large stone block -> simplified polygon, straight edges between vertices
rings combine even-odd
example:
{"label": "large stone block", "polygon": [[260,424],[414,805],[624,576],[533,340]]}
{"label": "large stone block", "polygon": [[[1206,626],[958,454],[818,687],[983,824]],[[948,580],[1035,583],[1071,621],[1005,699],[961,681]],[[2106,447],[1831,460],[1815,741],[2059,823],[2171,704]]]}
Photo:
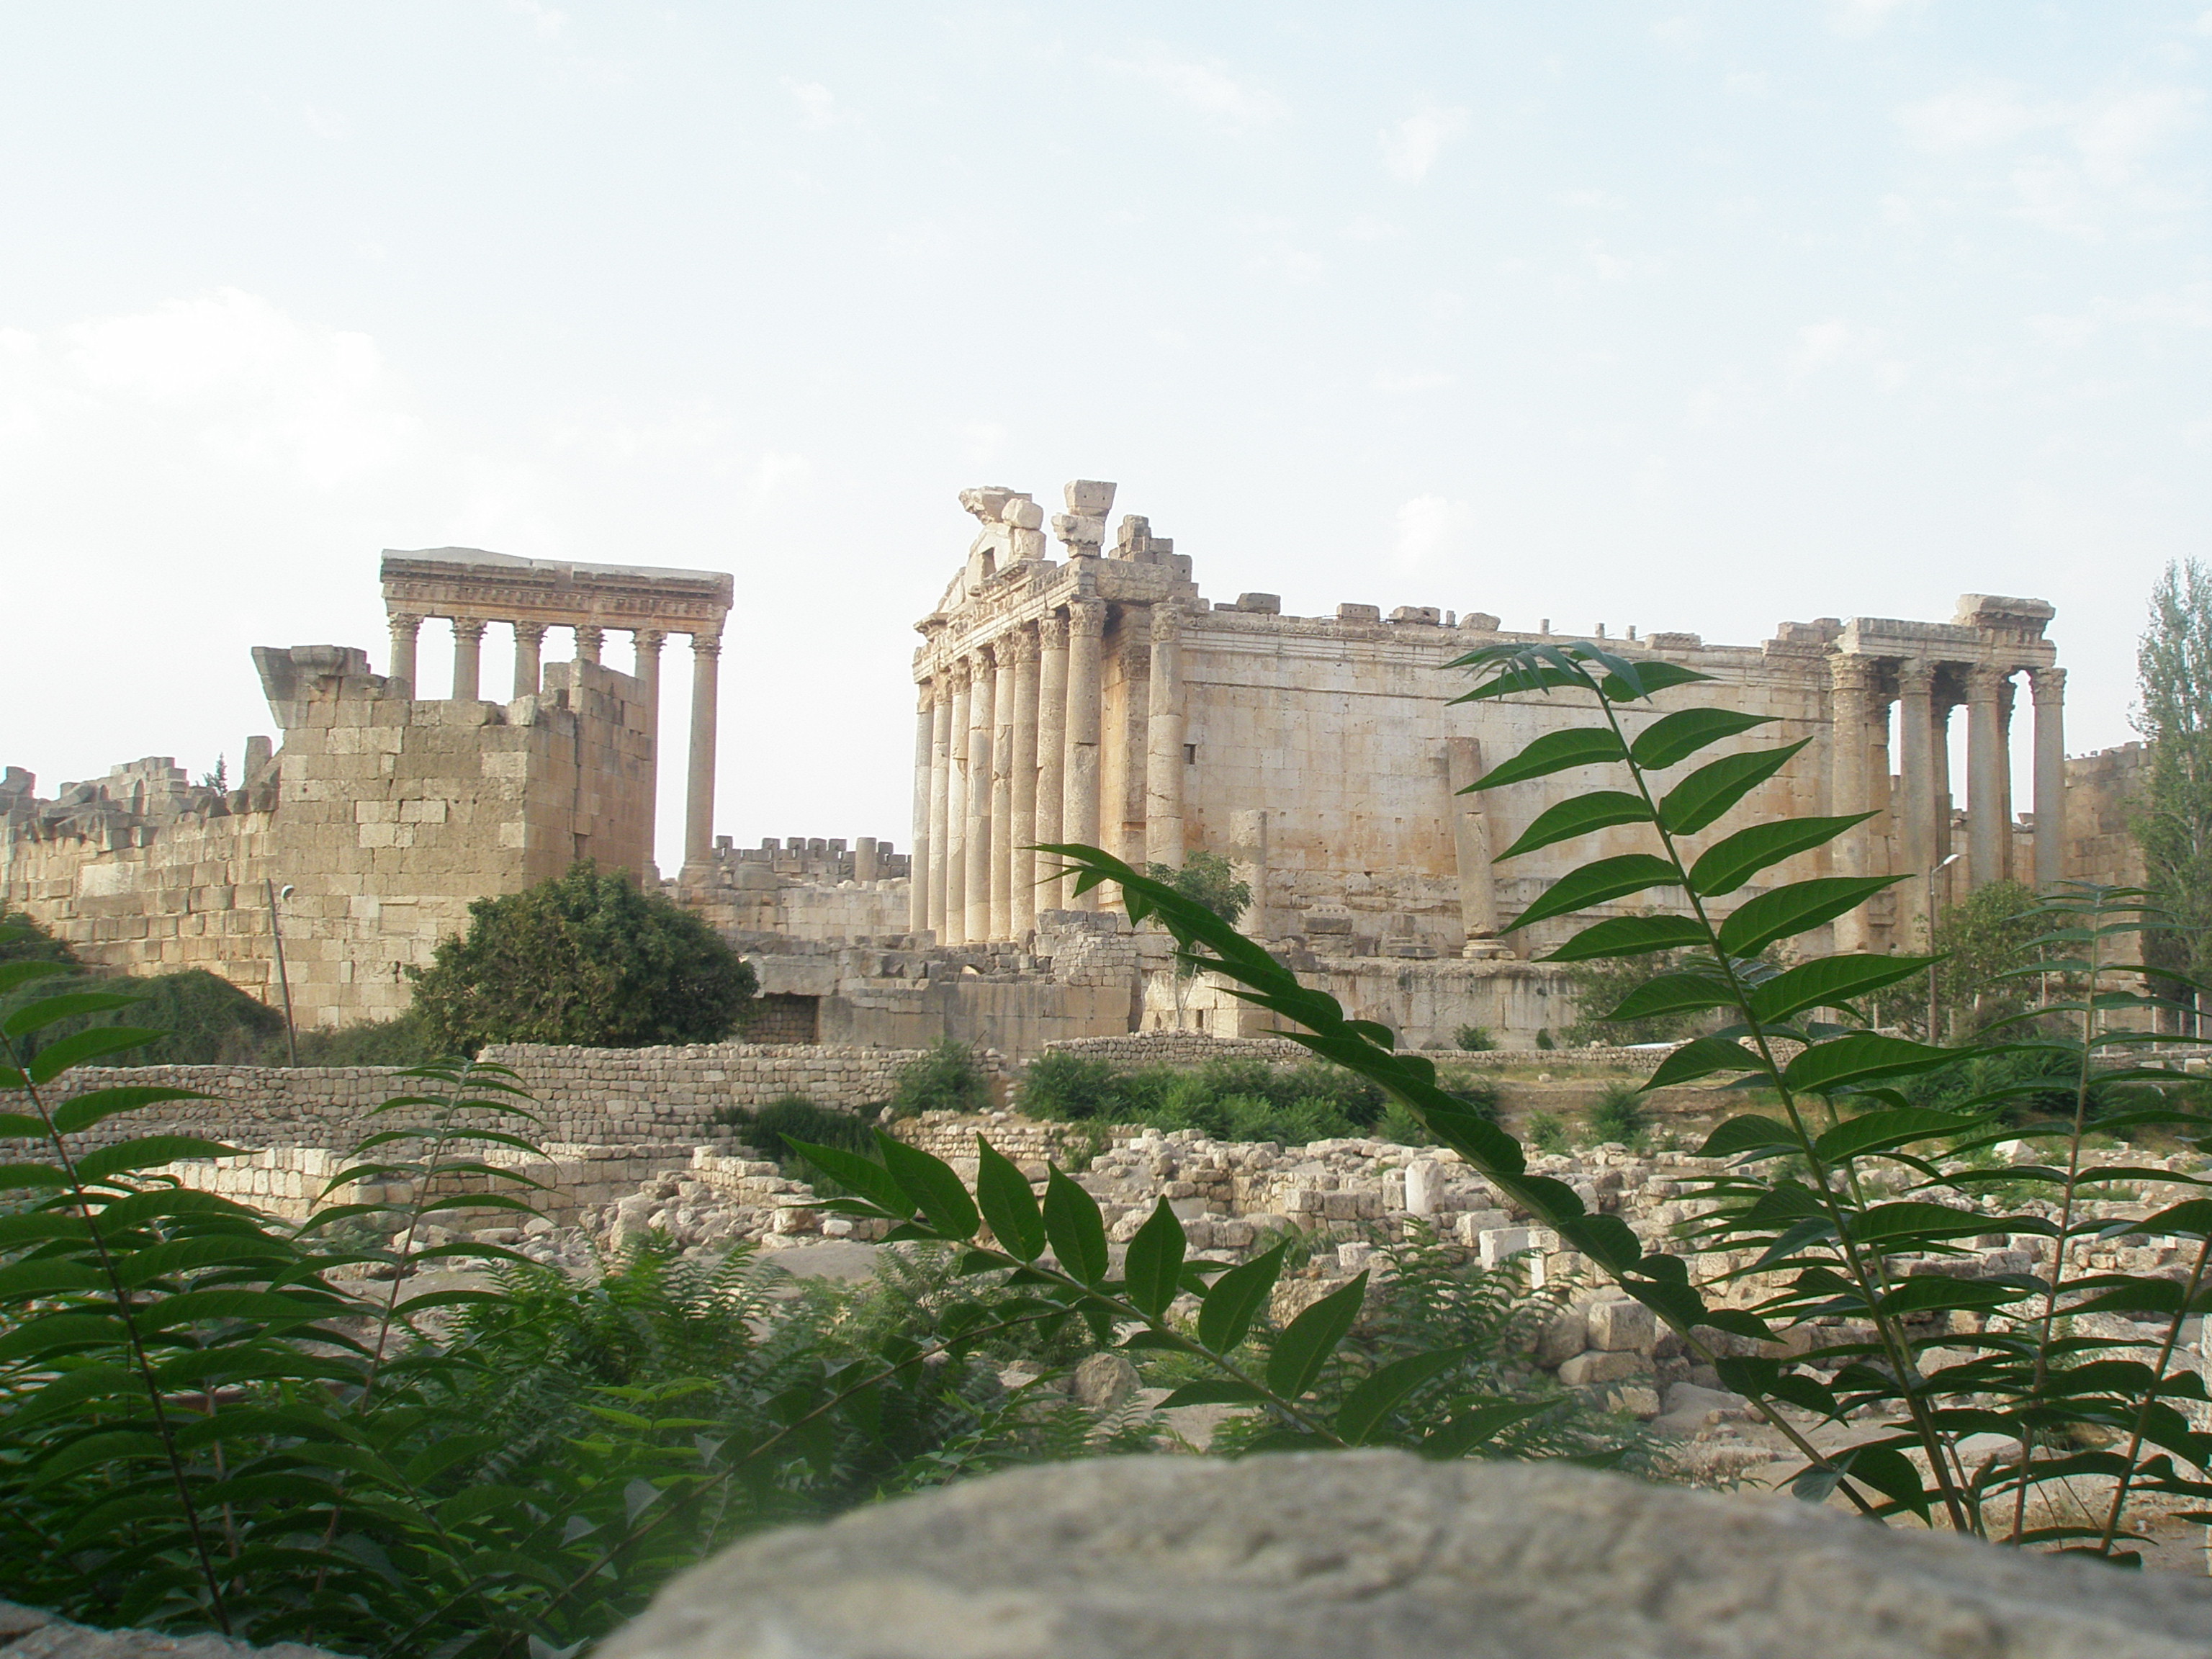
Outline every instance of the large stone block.
{"label": "large stone block", "polygon": [[1337,1659],[1367,1654],[1411,1659],[2196,1659],[2212,1650],[2212,1584],[2180,1575],[2134,1574],[1914,1531],[1890,1530],[1788,1499],[1717,1497],[1552,1463],[1426,1462],[1399,1451],[1279,1455],[1232,1462],[1177,1456],[1104,1459],[1003,1474],[747,1541],[673,1582],[645,1614],[599,1650],[608,1659]]}

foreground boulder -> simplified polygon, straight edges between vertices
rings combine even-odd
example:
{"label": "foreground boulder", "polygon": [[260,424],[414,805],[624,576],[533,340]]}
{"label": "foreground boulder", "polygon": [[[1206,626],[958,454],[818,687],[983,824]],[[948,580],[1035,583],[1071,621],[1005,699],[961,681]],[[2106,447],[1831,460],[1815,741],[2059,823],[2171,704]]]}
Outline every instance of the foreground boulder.
{"label": "foreground boulder", "polygon": [[1399,1659],[1730,1659],[1817,1654],[1826,1659],[2200,1659],[2212,1652],[2212,1583],[1996,1549],[1957,1538],[1887,1528],[1785,1499],[1717,1497],[1556,1464],[1426,1463],[1404,1453],[1376,1451],[1256,1457],[1236,1463],[1176,1456],[1112,1458],[1022,1469],[746,1541],[674,1581],[599,1659],[1253,1659],[1383,1655]]}
{"label": "foreground boulder", "polygon": [[178,1636],[143,1630],[100,1630],[80,1626],[34,1609],[0,1601],[0,1648],[9,1659],[337,1659],[323,1650],[286,1643],[259,1649],[211,1633]]}

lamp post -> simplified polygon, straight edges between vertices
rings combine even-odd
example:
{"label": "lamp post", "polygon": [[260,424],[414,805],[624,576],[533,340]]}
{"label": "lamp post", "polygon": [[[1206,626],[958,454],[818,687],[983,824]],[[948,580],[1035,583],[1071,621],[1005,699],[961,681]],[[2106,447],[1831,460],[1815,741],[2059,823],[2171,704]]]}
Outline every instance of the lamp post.
{"label": "lamp post", "polygon": [[[1959,860],[1961,854],[1954,851],[1930,868],[1926,875],[1927,894],[1926,913],[1929,934],[1929,946],[1932,957],[1936,908],[1936,890],[1937,875]],[[1936,964],[1932,959],[1929,966],[1927,1040],[1931,1045],[1940,1042],[1936,1031],[1937,1011]]]}
{"label": "lamp post", "polygon": [[272,878],[265,881],[270,919],[275,964],[278,972],[287,1030],[289,1065],[297,1069],[296,1035],[279,921],[278,901],[289,898],[295,890],[289,884],[278,890]]}

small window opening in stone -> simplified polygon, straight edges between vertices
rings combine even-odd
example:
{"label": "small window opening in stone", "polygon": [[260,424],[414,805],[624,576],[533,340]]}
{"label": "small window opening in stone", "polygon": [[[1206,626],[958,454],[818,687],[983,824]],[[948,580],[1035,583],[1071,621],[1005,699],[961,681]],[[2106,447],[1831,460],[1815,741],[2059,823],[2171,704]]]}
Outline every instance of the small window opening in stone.
{"label": "small window opening in stone", "polygon": [[1197,745],[1194,743],[1188,743],[1183,745],[1186,764],[1195,765],[1197,757]]}

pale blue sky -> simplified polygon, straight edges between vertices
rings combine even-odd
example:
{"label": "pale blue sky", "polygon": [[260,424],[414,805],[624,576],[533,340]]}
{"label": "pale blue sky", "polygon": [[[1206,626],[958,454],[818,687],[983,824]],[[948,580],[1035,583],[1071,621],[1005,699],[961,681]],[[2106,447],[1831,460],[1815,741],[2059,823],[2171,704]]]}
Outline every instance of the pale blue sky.
{"label": "pale blue sky", "polygon": [[908,837],[911,623],[937,596],[971,532],[957,489],[1000,482],[1051,500],[1069,477],[1112,477],[1218,599],[1263,588],[1309,613],[1348,600],[1495,611],[1510,625],[1672,629],[1755,643],[1780,619],[1856,614],[1944,618],[1961,591],[2033,593],[2058,604],[2075,750],[2122,741],[2144,591],[2167,558],[2212,550],[2212,14],[2204,1],[1161,6],[74,3],[0,3],[0,567],[13,639],[0,663],[0,756],[55,783],[151,751],[203,769],[267,726],[247,647],[331,640],[385,651],[373,577],[379,548],[435,545],[733,569],[740,598],[726,652],[720,831]]}

